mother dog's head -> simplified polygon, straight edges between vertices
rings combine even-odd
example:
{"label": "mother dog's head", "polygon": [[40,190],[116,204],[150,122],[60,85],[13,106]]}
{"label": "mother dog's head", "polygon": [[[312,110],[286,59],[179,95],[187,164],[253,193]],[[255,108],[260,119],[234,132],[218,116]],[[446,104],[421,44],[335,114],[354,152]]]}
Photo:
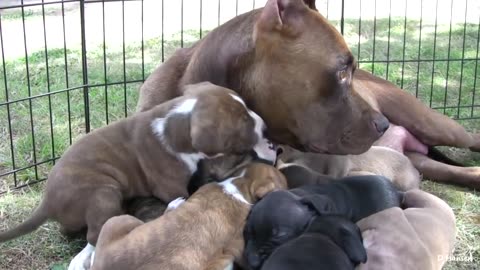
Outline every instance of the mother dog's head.
{"label": "mother dog's head", "polygon": [[237,17],[216,28],[190,48],[178,50],[146,80],[141,90],[138,108],[144,110],[182,94],[180,86],[206,81],[235,90],[246,102],[248,106],[265,120],[269,137],[276,142],[289,145],[309,151],[337,154],[357,154],[366,151],[383,133],[388,127],[388,120],[369,106],[354,90],[352,79],[356,66],[356,62],[342,37],[315,8],[315,0],[269,0],[264,8],[255,10]]}
{"label": "mother dog's head", "polygon": [[374,111],[353,89],[353,74],[356,68],[356,61],[341,35],[325,18],[315,10],[315,0],[269,0],[256,19],[253,35],[255,47],[255,64],[251,72],[250,87],[256,90],[244,95],[250,106],[266,120],[269,130],[269,135],[276,141],[288,143],[308,151],[341,154],[353,154],[365,152],[375,140],[379,138],[388,127],[388,120],[378,112]]}

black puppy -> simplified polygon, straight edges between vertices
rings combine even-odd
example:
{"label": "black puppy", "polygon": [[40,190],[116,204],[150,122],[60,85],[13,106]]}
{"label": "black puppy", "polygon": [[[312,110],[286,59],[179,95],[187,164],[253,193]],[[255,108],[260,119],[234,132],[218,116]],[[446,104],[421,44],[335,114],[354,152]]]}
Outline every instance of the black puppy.
{"label": "black puppy", "polygon": [[300,182],[307,185],[302,185],[289,191],[302,198],[302,201],[310,206],[320,214],[327,208],[327,212],[331,213],[334,207],[338,214],[346,217],[354,222],[375,213],[391,207],[399,206],[403,198],[403,193],[397,190],[388,178],[378,175],[370,175],[350,176],[334,180],[329,179],[307,168],[300,166],[291,166],[281,170],[285,176],[290,188],[292,182],[297,184]]}
{"label": "black puppy", "polygon": [[313,218],[310,224],[302,235],[278,247],[265,262],[261,269],[264,270],[290,270],[295,269],[297,270],[320,269],[353,270],[357,264],[366,262],[367,258],[367,254],[362,242],[362,238],[360,230],[354,223],[343,217],[339,216],[324,216]]}
{"label": "black puppy", "polygon": [[249,215],[244,232],[244,238],[246,242],[245,254],[248,263],[253,269],[257,269],[273,251],[276,247],[296,237],[302,233],[316,213],[314,210],[309,208],[308,205],[301,202],[301,198],[288,191],[281,190],[269,193],[257,203],[253,207]]}
{"label": "black puppy", "polygon": [[286,191],[270,193],[257,203],[253,207],[248,218],[244,233],[244,237],[246,244],[245,252],[246,258],[252,268],[257,269],[276,248],[289,240],[297,237],[301,234],[312,217],[319,215],[340,215],[354,222],[375,213],[391,207],[399,206],[402,199],[402,193],[398,192],[389,180],[381,176],[371,175],[373,176],[352,176],[332,181],[328,181],[324,184],[308,185]]}

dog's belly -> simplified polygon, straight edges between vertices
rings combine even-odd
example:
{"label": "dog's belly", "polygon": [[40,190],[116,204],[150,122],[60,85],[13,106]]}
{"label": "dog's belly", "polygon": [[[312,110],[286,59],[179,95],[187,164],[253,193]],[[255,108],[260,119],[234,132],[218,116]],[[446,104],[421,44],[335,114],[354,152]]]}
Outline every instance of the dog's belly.
{"label": "dog's belly", "polygon": [[417,152],[423,154],[428,154],[428,146],[419,141],[416,137],[405,128],[404,127],[391,124],[390,127],[380,139],[376,141],[374,145],[379,146],[383,146],[391,148],[401,153],[408,152]]}

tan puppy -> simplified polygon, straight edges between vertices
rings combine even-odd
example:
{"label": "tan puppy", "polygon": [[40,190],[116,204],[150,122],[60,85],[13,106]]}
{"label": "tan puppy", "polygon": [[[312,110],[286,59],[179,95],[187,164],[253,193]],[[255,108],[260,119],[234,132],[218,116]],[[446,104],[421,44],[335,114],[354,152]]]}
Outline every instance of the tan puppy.
{"label": "tan puppy", "polygon": [[260,163],[253,163],[239,176],[228,179],[220,183],[211,183],[203,186],[186,201],[172,211],[167,210],[164,215],[148,223],[144,223],[134,217],[125,215],[111,218],[102,229],[99,239],[93,264],[93,270],[112,269],[119,270],[126,269],[166,269],[170,270],[191,269],[223,270],[235,260],[242,256],[243,250],[243,228],[251,205],[270,191],[286,188],[286,180],[280,172],[271,166]]}
{"label": "tan puppy", "polygon": [[395,270],[438,270],[442,268],[447,258],[453,251],[456,231],[455,222],[455,217],[451,208],[442,200],[421,190],[410,190],[405,193],[403,206],[407,209],[403,210],[397,207],[384,210],[361,220],[357,224],[362,232],[363,242],[367,252],[368,259],[366,263],[359,266],[359,270],[382,270],[386,269]]}
{"label": "tan puppy", "polygon": [[87,227],[87,240],[89,244],[86,248],[71,264],[71,269],[77,269],[72,265],[81,265],[89,256],[97,240],[101,227],[111,217],[125,213],[121,205],[125,200],[138,196],[153,196],[166,203],[178,197],[188,196],[187,186],[191,176],[197,169],[197,163],[205,158],[231,153],[244,154],[254,150],[261,157],[273,160],[276,154],[269,146],[263,135],[265,125],[262,119],[247,108],[243,102],[233,91],[207,83],[187,87],[184,96],[155,107],[150,110],[119,121],[86,135],[69,148],[51,170],[43,200],[29,219],[14,229],[0,233],[0,242],[25,234],[35,229],[49,218],[59,222],[65,232],[75,232]]}
{"label": "tan puppy", "polygon": [[332,155],[313,153],[307,153],[299,151],[288,146],[283,145],[278,148],[282,152],[277,159],[277,167],[281,169],[285,168],[292,164],[301,165],[319,173],[334,178],[340,178],[345,176],[374,174],[384,176],[392,180],[393,184],[400,190],[407,190],[419,187],[420,179],[419,173],[411,163],[407,157],[396,151],[386,147],[374,146],[364,153],[359,155]]}

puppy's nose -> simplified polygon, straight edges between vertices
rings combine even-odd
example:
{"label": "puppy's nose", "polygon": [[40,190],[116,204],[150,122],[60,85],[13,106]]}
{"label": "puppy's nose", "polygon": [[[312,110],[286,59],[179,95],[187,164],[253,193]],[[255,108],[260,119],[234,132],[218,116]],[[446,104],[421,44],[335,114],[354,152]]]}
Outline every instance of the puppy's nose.
{"label": "puppy's nose", "polygon": [[247,257],[248,262],[249,264],[252,269],[259,269],[259,268],[261,265],[261,260],[258,254],[250,252]]}
{"label": "puppy's nose", "polygon": [[375,128],[377,132],[382,136],[389,127],[389,122],[387,118],[382,115],[380,115],[374,119],[373,122]]}

